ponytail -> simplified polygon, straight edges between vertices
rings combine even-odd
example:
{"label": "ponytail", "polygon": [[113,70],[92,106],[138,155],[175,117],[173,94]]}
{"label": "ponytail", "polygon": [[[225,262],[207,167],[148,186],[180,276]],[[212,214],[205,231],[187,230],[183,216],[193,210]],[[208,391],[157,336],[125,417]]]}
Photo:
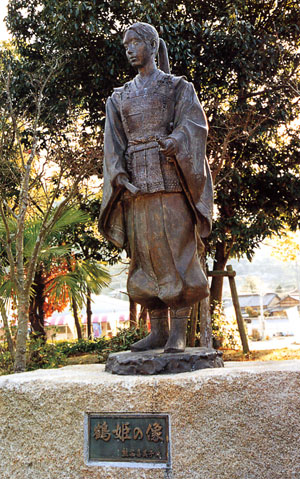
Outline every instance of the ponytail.
{"label": "ponytail", "polygon": [[163,39],[160,38],[159,41],[158,60],[159,68],[165,73],[170,74],[170,68],[168,56],[168,53],[166,45]]}

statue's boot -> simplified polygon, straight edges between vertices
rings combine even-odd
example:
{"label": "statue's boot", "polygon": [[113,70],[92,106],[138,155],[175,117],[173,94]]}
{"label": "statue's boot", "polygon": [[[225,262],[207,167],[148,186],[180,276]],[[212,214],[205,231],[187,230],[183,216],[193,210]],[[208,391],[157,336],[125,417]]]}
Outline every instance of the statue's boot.
{"label": "statue's boot", "polygon": [[170,333],[169,338],[163,352],[167,353],[175,353],[184,352],[186,345],[186,334],[187,322],[190,316],[191,312],[191,307],[186,307],[175,310],[176,309],[171,309],[171,314]]}
{"label": "statue's boot", "polygon": [[151,332],[147,337],[131,345],[131,351],[135,352],[142,351],[150,350],[154,349],[161,348],[165,345],[167,341],[169,336],[168,313],[168,309],[153,310],[149,311],[150,317]]}

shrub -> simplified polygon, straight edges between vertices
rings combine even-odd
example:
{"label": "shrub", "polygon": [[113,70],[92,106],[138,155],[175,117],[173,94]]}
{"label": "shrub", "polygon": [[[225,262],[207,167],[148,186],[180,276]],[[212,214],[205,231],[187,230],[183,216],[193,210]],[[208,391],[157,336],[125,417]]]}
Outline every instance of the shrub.
{"label": "shrub", "polygon": [[108,341],[104,338],[101,338],[93,340],[84,339],[80,339],[74,342],[63,341],[55,344],[56,349],[66,355],[67,357],[73,355],[92,352],[96,351],[97,352],[101,351],[105,346]]}
{"label": "shrub", "polygon": [[255,318],[259,316],[259,312],[252,307],[251,306],[247,306],[245,309],[245,311],[249,316],[250,317],[255,317]]}
{"label": "shrub", "polygon": [[[98,352],[98,361],[101,363],[105,362],[108,356],[112,352],[117,352],[130,349],[130,345],[135,342],[144,337],[148,334],[146,330],[142,328],[129,328],[120,330],[117,335],[109,339],[101,338],[93,340],[82,339],[75,341],[63,341],[55,343],[45,343],[42,339],[36,338],[27,343],[27,371],[43,368],[57,368],[66,365],[66,357],[94,352]],[[13,373],[13,362],[9,353],[5,348],[0,349],[0,374],[8,374]]]}
{"label": "shrub", "polygon": [[214,345],[216,348],[220,347],[232,349],[241,349],[241,342],[237,323],[235,319],[229,320],[225,315],[222,309],[222,305],[218,304],[214,309],[214,312],[212,316],[212,329]]}
{"label": "shrub", "polygon": [[10,353],[7,349],[0,347],[0,375],[2,375],[11,374],[13,371],[13,361]]}
{"label": "shrub", "polygon": [[257,328],[253,328],[252,331],[252,340],[257,341],[261,340],[261,335],[258,329]]}
{"label": "shrub", "polygon": [[27,370],[33,370],[43,368],[55,368],[63,366],[66,364],[66,355],[55,347],[55,345],[46,343],[40,339],[36,339],[29,342],[27,348]]}
{"label": "shrub", "polygon": [[131,344],[147,336],[149,332],[143,328],[138,328],[130,327],[132,328],[121,329],[117,334],[117,335],[108,340],[106,346],[100,352],[98,356],[98,361],[101,363],[105,363],[109,354],[113,352],[118,352],[128,350],[130,349]]}

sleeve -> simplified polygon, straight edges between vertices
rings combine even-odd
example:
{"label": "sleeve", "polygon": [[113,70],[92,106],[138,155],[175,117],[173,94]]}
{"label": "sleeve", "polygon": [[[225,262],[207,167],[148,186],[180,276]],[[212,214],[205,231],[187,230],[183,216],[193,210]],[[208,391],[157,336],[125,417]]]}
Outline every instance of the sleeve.
{"label": "sleeve", "polygon": [[206,155],[206,145],[208,130],[208,125],[206,117],[192,84],[181,78],[176,85],[175,94],[175,105],[174,128],[169,137],[175,140],[177,146],[176,163],[187,195],[191,205],[196,213],[198,220],[199,234],[202,238],[208,236],[211,230],[211,222],[213,207],[213,188],[211,175]]}
{"label": "sleeve", "polygon": [[103,191],[99,221],[99,230],[106,238],[118,247],[123,247],[125,242],[125,229],[122,205],[122,201],[120,201],[120,195],[121,189],[114,186],[115,177],[119,174],[124,174],[128,176],[125,169],[125,154],[127,146],[127,139],[123,127],[120,112],[120,93],[114,92],[112,96],[107,100],[106,109],[106,116],[104,140],[104,157],[103,174],[104,178],[103,187]]}
{"label": "sleeve", "polygon": [[205,114],[192,84],[181,78],[176,88],[175,99],[174,131],[168,136],[176,141],[178,153],[177,152],[177,157],[181,159],[192,156],[196,145],[202,147],[201,157],[205,156],[206,148],[206,142],[208,131],[208,124]]}
{"label": "sleeve", "polygon": [[120,96],[118,93],[114,92],[112,96],[108,98],[106,106],[106,115],[104,141],[104,178],[109,180],[112,185],[117,175],[121,173],[127,175],[125,167],[125,153],[127,146],[127,140],[125,132],[123,128],[120,112]]}

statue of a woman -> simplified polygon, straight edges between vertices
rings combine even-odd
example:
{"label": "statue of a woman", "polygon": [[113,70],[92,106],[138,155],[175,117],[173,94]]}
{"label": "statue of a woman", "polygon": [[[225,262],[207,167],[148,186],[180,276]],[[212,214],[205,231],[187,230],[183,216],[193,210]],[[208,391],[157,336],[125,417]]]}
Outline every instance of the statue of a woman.
{"label": "statue of a woman", "polygon": [[[126,248],[131,258],[127,287],[129,296],[136,302],[147,308],[150,316],[151,334],[131,347],[134,352],[164,347],[165,352],[181,352],[185,350],[187,321],[193,304],[209,294],[207,280],[201,268],[197,251],[197,243],[210,233],[213,195],[211,176],[205,153],[206,149],[207,121],[192,84],[183,78],[170,75],[166,48],[154,27],[144,23],[134,23],[125,33],[123,41],[129,63],[138,69],[138,76],[120,88],[116,88],[107,103],[104,149],[104,191],[99,223],[101,232],[117,246]],[[161,69],[157,68],[155,59],[159,52],[159,65]],[[168,308],[170,308],[170,332],[168,324]]]}

